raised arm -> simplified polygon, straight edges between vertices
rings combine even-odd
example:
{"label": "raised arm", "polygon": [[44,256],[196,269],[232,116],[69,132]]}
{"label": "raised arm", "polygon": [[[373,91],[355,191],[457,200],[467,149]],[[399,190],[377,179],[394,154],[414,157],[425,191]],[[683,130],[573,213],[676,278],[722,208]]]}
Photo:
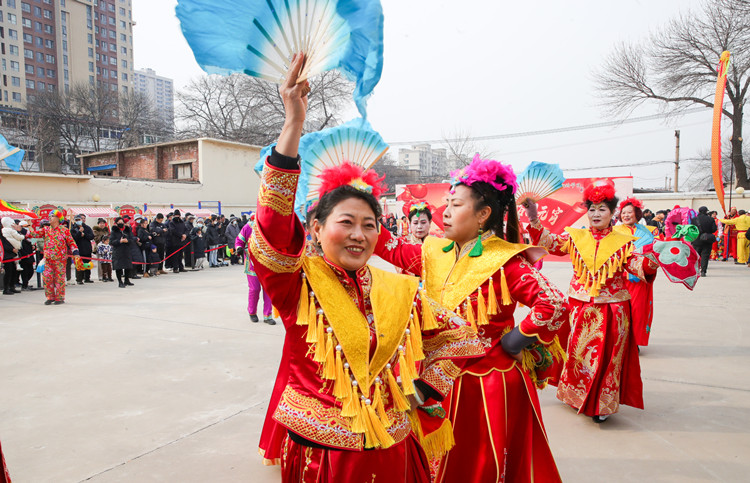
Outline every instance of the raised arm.
{"label": "raised arm", "polygon": [[409,244],[400,239],[393,236],[391,232],[382,225],[380,225],[380,231],[374,254],[395,266],[414,274],[422,274],[422,245]]}
{"label": "raised arm", "polygon": [[537,214],[537,207],[536,203],[530,200],[526,200],[523,205],[526,210],[530,223],[527,230],[531,238],[532,244],[546,248],[550,254],[561,256],[569,253],[570,247],[569,235],[566,233],[558,235],[552,233],[543,226],[539,220]]}

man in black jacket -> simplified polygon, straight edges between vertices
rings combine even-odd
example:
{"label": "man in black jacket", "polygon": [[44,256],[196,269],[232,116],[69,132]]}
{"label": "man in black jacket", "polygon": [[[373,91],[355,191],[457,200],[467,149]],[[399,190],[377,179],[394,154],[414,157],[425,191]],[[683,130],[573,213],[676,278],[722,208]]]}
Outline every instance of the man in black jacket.
{"label": "man in black jacket", "polygon": [[206,223],[206,243],[208,246],[209,251],[208,255],[209,267],[218,267],[217,248],[219,246],[220,234],[216,225],[217,219],[216,215],[212,215],[211,218],[207,218]]}
{"label": "man in black jacket", "polygon": [[704,206],[699,208],[699,213],[693,220],[692,224],[698,227],[700,235],[692,244],[696,251],[700,254],[701,262],[701,276],[705,278],[711,252],[714,241],[716,241],[715,234],[717,227],[715,220],[708,214],[708,208]]}
{"label": "man in black jacket", "polygon": [[[92,257],[92,242],[94,238],[93,230],[85,223],[86,219],[85,215],[80,214],[75,216],[75,222],[70,230],[73,238],[78,248],[80,255],[84,261],[88,261],[87,259]],[[86,283],[95,283],[91,279],[91,270],[76,270],[76,280],[79,285]]]}
{"label": "man in black jacket", "polygon": [[[164,219],[164,215],[159,212],[151,223],[149,228],[152,238],[152,243],[156,246],[158,255],[160,260],[164,259],[168,233],[166,228],[163,223]],[[164,269],[164,262],[159,262],[157,274],[164,274],[168,273]]]}
{"label": "man in black jacket", "polygon": [[190,237],[194,227],[195,216],[188,212],[185,216],[185,232],[188,236],[188,240],[185,241],[191,240],[191,244],[186,247],[183,251],[184,259],[184,266],[189,268],[193,268],[194,262],[192,240]]}
{"label": "man in black jacket", "polygon": [[[30,291],[35,290],[33,287],[29,286],[29,282],[33,276],[34,272],[34,257],[29,255],[34,254],[36,250],[35,246],[30,242],[29,238],[24,238],[24,239],[21,243],[21,249],[19,253],[19,257],[26,257],[19,262],[22,269],[20,274],[22,289]],[[21,221],[19,225],[20,229],[19,232],[26,237],[29,235],[29,224],[25,221]]]}
{"label": "man in black jacket", "polygon": [[172,262],[172,266],[174,273],[184,272],[186,271],[183,264],[183,257],[181,248],[185,243],[187,236],[186,227],[181,217],[181,213],[178,209],[174,211],[173,217],[169,224],[168,230],[170,243],[173,251],[178,250],[171,258]]}

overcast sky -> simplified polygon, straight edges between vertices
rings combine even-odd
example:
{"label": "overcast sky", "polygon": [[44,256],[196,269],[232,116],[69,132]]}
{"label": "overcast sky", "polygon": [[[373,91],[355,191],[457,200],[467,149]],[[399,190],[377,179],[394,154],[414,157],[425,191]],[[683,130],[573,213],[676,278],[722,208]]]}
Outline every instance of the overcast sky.
{"label": "overcast sky", "polygon": [[[550,129],[611,120],[599,105],[593,88],[592,74],[617,42],[642,39],[677,13],[700,5],[699,0],[622,0],[614,2],[587,0],[509,2],[492,0],[382,0],[385,16],[385,59],[382,79],[369,102],[368,113],[372,125],[390,142],[433,140],[464,132],[480,136]],[[674,160],[674,129],[681,129],[681,158],[688,159],[709,151],[712,111],[707,109],[668,121],[658,120],[597,129],[479,143],[494,153],[496,158],[512,163],[519,171],[533,160],[558,163],[565,169],[670,160]],[[135,64],[137,68],[154,68],[159,75],[174,78],[177,91],[192,78],[202,74],[180,30],[174,11],[176,0],[133,0]],[[672,177],[674,164],[658,164],[654,166],[566,171],[566,177],[633,175],[635,187],[663,187],[667,176]],[[680,175],[682,182],[688,177],[695,163],[685,162]],[[659,111],[656,106],[639,109],[633,116],[649,115]]]}

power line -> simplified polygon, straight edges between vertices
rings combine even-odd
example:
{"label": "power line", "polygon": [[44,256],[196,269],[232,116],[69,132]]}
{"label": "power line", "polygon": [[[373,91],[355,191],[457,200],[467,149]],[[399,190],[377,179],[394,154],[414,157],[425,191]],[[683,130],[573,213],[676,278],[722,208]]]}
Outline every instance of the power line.
{"label": "power line", "polygon": [[[462,138],[432,140],[392,142],[387,143],[392,146],[424,144],[443,144],[449,142],[476,141],[482,141],[524,137],[553,134],[557,133],[601,128],[661,119],[668,117],[675,113],[663,113],[646,116],[643,116],[611,121],[542,130],[483,136]],[[690,114],[700,112],[706,112],[706,107],[696,107],[682,110],[679,115]]]}
{"label": "power line", "polygon": [[[598,169],[619,168],[623,168],[647,166],[674,163],[674,160],[658,160],[654,161],[649,161],[643,162],[622,164],[610,165],[597,165],[588,167],[568,168],[561,168],[564,172],[573,171],[582,171]],[[681,162],[685,162],[708,161],[704,158],[686,158],[679,161]]]}

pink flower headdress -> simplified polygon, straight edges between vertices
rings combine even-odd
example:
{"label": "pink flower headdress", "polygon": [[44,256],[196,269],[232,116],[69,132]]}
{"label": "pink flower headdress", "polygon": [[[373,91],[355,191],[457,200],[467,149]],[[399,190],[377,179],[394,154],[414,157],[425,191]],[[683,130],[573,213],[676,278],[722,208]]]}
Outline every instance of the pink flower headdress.
{"label": "pink flower headdress", "polygon": [[514,196],[518,186],[512,167],[495,160],[482,160],[477,152],[470,165],[466,167],[451,173],[452,179],[451,185],[453,189],[460,184],[471,186],[477,182],[483,182],[490,185],[499,191],[504,191],[509,188]]}

